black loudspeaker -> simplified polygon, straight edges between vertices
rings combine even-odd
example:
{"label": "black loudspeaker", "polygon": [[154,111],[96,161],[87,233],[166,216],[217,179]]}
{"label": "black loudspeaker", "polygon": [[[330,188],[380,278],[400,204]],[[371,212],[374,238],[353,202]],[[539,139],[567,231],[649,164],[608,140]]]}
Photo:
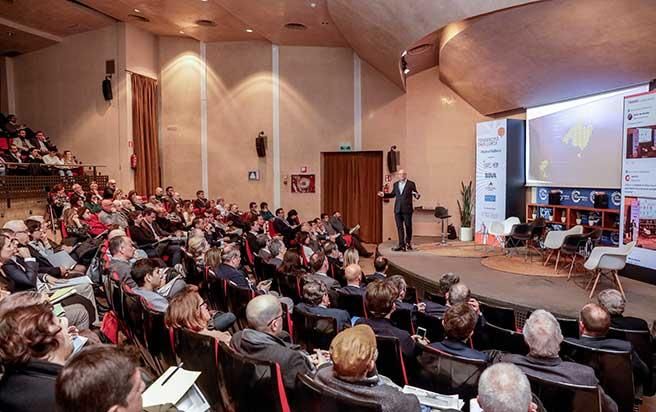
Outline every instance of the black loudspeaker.
{"label": "black loudspeaker", "polygon": [[608,194],[604,192],[595,192],[594,201],[594,208],[605,209],[607,209],[609,200]]}
{"label": "black loudspeaker", "polygon": [[392,146],[390,150],[387,154],[387,162],[389,173],[395,173],[397,170],[400,164],[400,152],[396,150],[396,146]]}
{"label": "black loudspeaker", "polygon": [[256,149],[258,157],[266,157],[267,136],[265,136],[263,131],[262,130],[256,138]]}
{"label": "black loudspeaker", "polygon": [[102,92],[105,100],[109,101],[113,99],[112,86],[111,81],[109,77],[106,77],[102,82]]}
{"label": "black loudspeaker", "polygon": [[549,205],[560,205],[561,203],[561,192],[559,191],[554,191],[549,193]]}

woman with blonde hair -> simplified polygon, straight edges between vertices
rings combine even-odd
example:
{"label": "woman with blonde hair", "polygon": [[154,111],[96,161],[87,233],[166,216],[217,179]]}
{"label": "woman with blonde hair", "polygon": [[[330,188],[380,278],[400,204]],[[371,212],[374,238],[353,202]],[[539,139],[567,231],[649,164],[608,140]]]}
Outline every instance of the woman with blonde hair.
{"label": "woman with blonde hair", "polygon": [[344,253],[344,257],[343,266],[346,267],[352,264],[359,264],[359,252],[354,248],[348,248]]}
{"label": "woman with blonde hair", "polygon": [[190,285],[180,292],[175,295],[170,301],[165,316],[165,322],[168,327],[185,329],[197,333],[213,337],[229,345],[231,334],[225,331],[233,324],[236,319],[231,312],[223,313],[216,312],[213,316],[210,312],[206,301],[204,301],[198,292],[198,288]]}

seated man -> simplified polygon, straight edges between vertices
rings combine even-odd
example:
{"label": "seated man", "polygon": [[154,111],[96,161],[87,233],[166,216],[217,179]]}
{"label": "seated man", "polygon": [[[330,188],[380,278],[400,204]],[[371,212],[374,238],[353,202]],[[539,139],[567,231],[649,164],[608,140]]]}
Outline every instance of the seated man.
{"label": "seated man", "polygon": [[[502,354],[495,358],[495,362],[510,362],[518,366],[524,373],[541,379],[569,384],[595,386],[600,385],[593,369],[587,366],[571,362],[562,361],[559,355],[561,343],[563,339],[559,324],[552,314],[542,309],[538,309],[532,313],[526,322],[523,331],[524,339],[529,348],[529,354],[525,356],[514,354]],[[601,388],[602,396],[602,412],[614,412],[618,410],[615,401],[603,392]]]}
{"label": "seated man", "polygon": [[271,257],[268,262],[269,264],[274,266],[277,268],[281,265],[283,261],[283,257],[286,251],[286,248],[283,241],[279,239],[273,239],[270,243],[268,248],[271,254]]}
{"label": "seated man", "polygon": [[131,236],[135,242],[141,249],[145,250],[149,257],[161,257],[168,254],[171,258],[171,265],[173,266],[181,262],[182,254],[180,245],[170,243],[172,235],[160,228],[156,222],[157,216],[157,212],[153,209],[147,208],[143,211],[140,225],[134,225],[130,227]]}
{"label": "seated man", "polygon": [[264,360],[278,363],[282,372],[284,385],[290,396],[296,387],[296,380],[297,374],[313,373],[315,369],[315,364],[326,360],[317,356],[314,360],[298,346],[289,343],[289,336],[283,329],[283,310],[280,303],[273,295],[262,295],[256,297],[249,302],[246,308],[246,315],[249,327],[234,334],[230,343],[231,347],[240,353],[259,360]]}
{"label": "seated man", "polygon": [[330,241],[323,242],[323,251],[329,262],[329,272],[330,276],[336,279],[342,286],[346,286],[346,281],[344,273],[343,262],[343,256],[334,242]]}
{"label": "seated man", "polygon": [[249,278],[240,270],[241,258],[241,253],[236,247],[223,252],[221,258],[222,262],[215,271],[216,276],[221,279],[224,279],[235,284],[236,286],[255,290]]}
{"label": "seated man", "polygon": [[376,281],[367,286],[365,294],[365,298],[366,308],[369,315],[368,319],[361,318],[355,323],[369,325],[378,336],[389,336],[398,338],[403,355],[408,359],[414,358],[418,353],[415,341],[428,345],[429,341],[417,335],[411,336],[408,332],[393,325],[390,319],[392,313],[395,309],[395,302],[398,295],[398,291],[390,282]]}
{"label": "seated man", "polygon": [[128,226],[128,221],[121,215],[116,211],[113,200],[109,199],[103,199],[101,202],[101,211],[98,215],[98,218],[101,223],[108,227],[117,226],[124,229]]}
{"label": "seated man", "polygon": [[368,284],[376,280],[384,280],[386,277],[386,272],[388,268],[388,260],[383,256],[379,256],[375,258],[374,263],[375,272],[367,277],[366,275],[364,282]]}
{"label": "seated man", "polygon": [[625,316],[623,314],[625,309],[626,301],[620,292],[615,289],[607,289],[600,292],[597,297],[599,305],[600,305],[607,310],[610,316],[610,327],[618,329],[637,331],[649,331],[648,323],[643,319]]}
{"label": "seated man", "polygon": [[353,295],[364,295],[365,289],[361,285],[362,276],[362,272],[361,267],[357,264],[352,264],[348,266],[344,270],[347,285],[337,290],[340,294]]}
{"label": "seated man", "polygon": [[325,255],[321,252],[317,252],[311,256],[310,261],[310,265],[314,273],[305,276],[309,278],[323,283],[330,289],[339,289],[340,287],[339,282],[331,277],[327,275],[329,268],[329,264],[328,260]]}
{"label": "seated man", "polygon": [[305,312],[316,315],[334,317],[337,321],[337,330],[340,331],[351,325],[351,321],[349,313],[342,309],[330,308],[330,300],[327,287],[323,282],[312,279],[308,279],[304,284],[302,294],[303,302],[297,305],[296,309]]}
{"label": "seated man", "polygon": [[498,363],[488,368],[481,374],[478,384],[478,395],[477,400],[479,405],[484,412],[537,412],[537,405],[531,401],[532,395],[530,384],[525,374],[515,365],[508,363]]}
{"label": "seated man", "polygon": [[629,351],[633,353],[631,357],[634,377],[637,386],[643,384],[648,378],[650,372],[647,366],[640,358],[633,348],[630,342],[622,340],[606,338],[611,323],[609,314],[604,308],[597,304],[593,303],[589,303],[582,308],[579,317],[580,339],[568,338],[565,340],[592,348],[609,350],[614,351]]}
{"label": "seated man", "polygon": [[110,240],[108,249],[111,256],[109,269],[111,273],[116,272],[121,282],[125,282],[132,288],[138,287],[131,276],[132,264],[132,259],[136,250],[131,239],[126,236],[117,236]]}
{"label": "seated man", "polygon": [[395,303],[397,310],[408,310],[414,313],[417,311],[423,312],[431,316],[442,317],[445,311],[445,307],[434,302],[429,301],[414,303],[405,302],[404,300],[406,296],[407,284],[402,275],[392,275],[384,280],[392,283],[399,292],[399,294]]}
{"label": "seated man", "polygon": [[186,284],[179,274],[167,281],[167,275],[164,269],[158,263],[155,259],[148,258],[137,261],[134,265],[131,271],[131,276],[138,287],[132,288],[133,292],[144,298],[152,309],[159,312],[165,312],[169,304],[168,299],[172,297],[177,293],[185,288]]}
{"label": "seated man", "polygon": [[[343,237],[344,235],[348,235],[350,230],[344,223],[340,211],[335,211],[328,221],[328,225],[325,226],[330,236],[337,234],[342,236],[336,237],[336,243],[344,250],[348,249]],[[351,247],[352,247],[358,250],[360,256],[365,258],[370,257],[374,254],[368,251],[362,244],[361,240],[356,233],[350,234],[352,241]]]}
{"label": "seated man", "polygon": [[388,378],[376,372],[377,347],[375,334],[370,327],[363,325],[358,325],[341,332],[334,338],[330,346],[330,353],[333,364],[319,368],[314,378],[317,382],[337,391],[341,394],[360,400],[371,402],[381,405],[384,412],[416,412],[421,411],[419,401],[415,395],[403,393],[400,388]]}
{"label": "seated man", "polygon": [[96,345],[85,349],[73,356],[60,372],[56,382],[55,391],[57,410],[64,411],[89,412],[105,411],[124,412],[141,411],[143,406],[142,394],[145,388],[138,365],[138,360],[131,354],[117,346],[103,345]]}
{"label": "seated man", "polygon": [[489,359],[487,354],[471,348],[467,341],[472,337],[477,320],[477,316],[473,309],[466,303],[459,303],[448,308],[445,314],[442,322],[446,337],[442,342],[434,342],[430,346],[446,353],[469,359],[478,359],[488,361]]}
{"label": "seated man", "polygon": [[453,285],[460,282],[460,279],[458,275],[452,272],[448,272],[443,274],[442,274],[438,282],[438,288],[439,292],[442,296],[446,296],[450,289]]}

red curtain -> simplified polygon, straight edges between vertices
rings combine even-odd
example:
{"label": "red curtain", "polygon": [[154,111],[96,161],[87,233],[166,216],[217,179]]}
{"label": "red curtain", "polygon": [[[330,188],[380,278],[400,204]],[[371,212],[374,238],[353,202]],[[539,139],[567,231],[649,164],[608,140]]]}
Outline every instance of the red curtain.
{"label": "red curtain", "polygon": [[134,153],[137,158],[137,165],[135,173],[135,189],[138,193],[148,195],[153,194],[156,187],[160,186],[160,173],[157,112],[157,80],[136,74],[131,74],[132,96],[132,131],[134,147]]}
{"label": "red curtain", "polygon": [[382,201],[376,194],[382,187],[383,152],[378,151],[369,152],[348,152],[322,153],[322,208],[325,213],[331,214],[335,211],[341,211],[345,224],[350,227],[360,224],[361,228],[359,233],[362,240],[369,243],[380,243],[382,239]]}

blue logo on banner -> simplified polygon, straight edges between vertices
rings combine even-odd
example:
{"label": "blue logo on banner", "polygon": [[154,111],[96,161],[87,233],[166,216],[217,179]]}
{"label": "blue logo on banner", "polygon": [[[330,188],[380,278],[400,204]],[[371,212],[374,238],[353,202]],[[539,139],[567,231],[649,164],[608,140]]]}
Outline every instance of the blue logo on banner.
{"label": "blue logo on banner", "polygon": [[484,201],[487,202],[495,202],[496,200],[496,195],[485,195],[484,197]]}
{"label": "blue logo on banner", "polygon": [[609,196],[608,208],[615,209],[619,209],[621,204],[621,192],[613,189],[595,189],[573,188],[562,188],[540,187],[539,186],[537,194],[537,204],[549,204],[548,194],[553,189],[557,189],[561,191],[561,205],[565,206],[594,207],[594,202],[595,192],[605,192]]}

